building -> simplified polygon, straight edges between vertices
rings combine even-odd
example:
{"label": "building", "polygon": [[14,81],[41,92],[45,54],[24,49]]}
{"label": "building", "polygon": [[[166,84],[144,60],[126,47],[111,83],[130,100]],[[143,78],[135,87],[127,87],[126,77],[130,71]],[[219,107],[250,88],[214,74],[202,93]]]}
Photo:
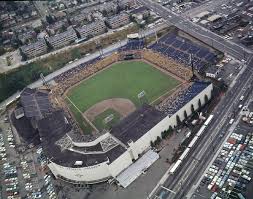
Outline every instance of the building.
{"label": "building", "polygon": [[107,29],[104,22],[102,21],[96,21],[94,22],[76,29],[78,33],[79,33],[81,38],[88,38],[98,35],[103,34]]}
{"label": "building", "polygon": [[[151,140],[153,143],[161,133],[171,127],[173,128],[178,125],[178,118],[182,121],[186,119],[185,112],[191,116],[193,109],[198,111],[199,103],[203,106],[206,101],[206,97],[210,100],[213,87],[212,83],[202,82],[195,82],[184,92],[180,95],[180,100],[174,103],[168,104],[166,111],[160,110],[152,106],[145,104],[133,112],[123,119],[110,130],[97,137],[86,139],[82,139],[76,135],[71,125],[71,123],[62,110],[57,110],[51,111],[37,120],[37,127],[40,139],[45,153],[49,160],[48,166],[56,178],[75,184],[92,184],[107,181],[110,179],[115,179],[124,187],[129,185],[133,176],[129,176],[126,183],[122,180],[122,176],[126,176],[124,172],[129,173],[128,168],[136,164],[144,164],[144,160],[146,156],[153,157],[151,162],[154,162],[158,156],[155,152],[150,151]],[[18,120],[14,117],[12,117],[14,121],[14,127]],[[26,107],[24,109],[26,114]]]}
{"label": "building", "polygon": [[214,22],[219,20],[223,17],[217,14],[215,14],[207,18],[208,21],[213,22]]}
{"label": "building", "polygon": [[134,8],[132,7],[136,6],[136,1],[132,0],[122,0],[118,2],[119,7],[122,9],[125,9],[123,10]]}
{"label": "building", "polygon": [[145,7],[144,6],[137,8],[131,11],[132,18],[133,16],[138,24],[142,24],[146,22],[145,21],[144,19],[146,19],[150,14],[149,10]]}
{"label": "building", "polygon": [[207,68],[205,72],[206,76],[206,77],[217,78],[218,75],[220,71],[218,67],[212,66],[211,66]]}
{"label": "building", "polygon": [[22,54],[27,58],[33,58],[35,57],[46,53],[48,48],[47,49],[47,45],[44,39],[41,39],[36,42],[31,44],[30,44],[20,47],[21,54]]}
{"label": "building", "polygon": [[60,33],[56,35],[49,37],[47,40],[52,47],[56,49],[68,45],[73,42],[77,39],[77,36],[75,30],[71,27],[70,29],[62,33]]}
{"label": "building", "polygon": [[36,35],[37,35],[35,31],[31,30],[27,30],[29,31],[19,34],[18,35],[18,39],[23,43],[21,44],[25,44],[32,43],[30,42],[36,39]]}
{"label": "building", "polygon": [[48,32],[50,36],[52,36],[56,34],[61,33],[65,28],[69,26],[67,20],[60,20],[62,21],[58,21],[53,24],[50,24],[50,25],[46,27],[46,31]]}
{"label": "building", "polygon": [[140,6],[142,7],[139,7],[131,11],[131,13],[134,17],[139,15],[143,17],[142,18],[148,17],[150,15],[150,11],[144,6]]}
{"label": "building", "polygon": [[82,25],[85,23],[86,23],[92,20],[91,17],[91,13],[86,13],[88,14],[84,13],[81,13],[77,15],[70,18],[69,20],[72,25],[76,25],[78,26],[79,24]]}
{"label": "building", "polygon": [[120,13],[122,14],[115,15],[111,17],[109,17],[106,21],[107,23],[110,28],[114,29],[127,24],[130,22],[129,15],[126,13]]}
{"label": "building", "polygon": [[105,15],[106,16],[110,16],[116,14],[117,10],[117,5],[113,2],[106,2],[104,3],[99,6],[99,11]]}

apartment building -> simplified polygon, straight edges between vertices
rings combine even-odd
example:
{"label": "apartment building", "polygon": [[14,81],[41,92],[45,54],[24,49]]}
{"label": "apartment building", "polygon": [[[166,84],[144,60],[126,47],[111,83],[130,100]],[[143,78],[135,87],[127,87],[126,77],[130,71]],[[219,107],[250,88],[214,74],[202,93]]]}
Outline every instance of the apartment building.
{"label": "apartment building", "polygon": [[40,55],[45,54],[47,51],[47,45],[44,39],[39,39],[37,42],[27,45],[20,47],[20,49],[21,53],[27,57],[29,60],[29,58],[33,58]]}
{"label": "apartment building", "polygon": [[77,39],[77,36],[75,30],[71,27],[72,28],[68,28],[70,29],[62,33],[60,33],[56,35],[49,37],[47,40],[52,47],[56,49],[67,45],[73,42]]}
{"label": "apartment building", "polygon": [[115,16],[109,17],[106,21],[107,23],[110,28],[114,29],[127,24],[130,22],[129,15],[126,13],[124,12],[117,15],[113,15]]}
{"label": "apartment building", "polygon": [[96,21],[94,22],[76,29],[79,34],[80,34],[81,38],[87,38],[87,39],[94,36],[102,34],[107,31],[105,30],[107,29],[105,25],[104,21]]}

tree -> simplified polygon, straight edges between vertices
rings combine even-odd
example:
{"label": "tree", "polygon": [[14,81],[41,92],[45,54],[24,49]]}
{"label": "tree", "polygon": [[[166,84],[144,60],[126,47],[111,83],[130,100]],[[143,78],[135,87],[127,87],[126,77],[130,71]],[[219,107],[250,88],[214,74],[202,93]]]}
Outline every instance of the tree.
{"label": "tree", "polygon": [[195,105],[191,104],[191,109],[192,115],[195,111],[194,106]]}
{"label": "tree", "polygon": [[184,112],[184,116],[185,120],[186,120],[188,116],[186,110]]}
{"label": "tree", "polygon": [[161,140],[160,136],[157,136],[157,141],[156,139],[157,143],[158,145],[161,141]]}
{"label": "tree", "polygon": [[180,117],[177,115],[176,116],[177,125],[179,126],[181,123]]}
{"label": "tree", "polygon": [[163,131],[161,134],[162,139],[165,139],[166,137],[166,131]]}
{"label": "tree", "polygon": [[155,146],[153,142],[154,141],[150,141],[150,146],[153,148]]}
{"label": "tree", "polygon": [[208,97],[205,93],[204,100],[205,98],[205,104],[207,104],[209,100],[208,101]]}
{"label": "tree", "polygon": [[202,105],[201,102],[200,98],[198,101],[198,108],[200,109]]}

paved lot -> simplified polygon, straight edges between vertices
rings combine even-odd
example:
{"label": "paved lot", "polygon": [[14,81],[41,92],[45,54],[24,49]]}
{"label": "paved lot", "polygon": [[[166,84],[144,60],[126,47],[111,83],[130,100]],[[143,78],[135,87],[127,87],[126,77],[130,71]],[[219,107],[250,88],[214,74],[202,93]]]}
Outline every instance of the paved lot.
{"label": "paved lot", "polygon": [[[233,124],[229,130],[231,133],[241,134],[245,136],[248,135],[253,132],[253,128],[247,124],[241,121],[241,117],[239,117],[237,122]],[[200,185],[198,186],[191,198],[194,199],[210,198],[212,195],[214,193],[207,189],[207,184],[200,183]],[[247,184],[246,189],[246,199],[250,199],[252,195],[251,194],[253,193],[252,190],[252,185],[253,183],[251,179],[251,183]],[[201,178],[202,179],[203,179],[205,172],[206,174],[208,169],[212,164],[212,162],[216,160],[216,156],[214,156],[213,160],[212,160],[204,173]],[[251,172],[250,177],[253,177],[253,172],[251,169]],[[251,97],[248,102],[252,102],[252,95]],[[218,156],[218,152],[221,150],[218,150],[217,153]],[[227,140],[226,138],[225,141]],[[198,181],[200,182],[200,180]]]}
{"label": "paved lot", "polygon": [[88,198],[89,199],[141,199],[146,199],[152,190],[153,190],[157,183],[170,166],[170,164],[166,162],[167,157],[169,160],[172,156],[173,149],[177,148],[180,143],[185,136],[182,130],[182,132],[173,135],[168,141],[165,146],[160,152],[160,158],[150,167],[146,173],[141,176],[128,187],[125,189],[116,187],[116,185],[112,185],[106,184],[104,186],[100,186],[94,187],[93,192]]}

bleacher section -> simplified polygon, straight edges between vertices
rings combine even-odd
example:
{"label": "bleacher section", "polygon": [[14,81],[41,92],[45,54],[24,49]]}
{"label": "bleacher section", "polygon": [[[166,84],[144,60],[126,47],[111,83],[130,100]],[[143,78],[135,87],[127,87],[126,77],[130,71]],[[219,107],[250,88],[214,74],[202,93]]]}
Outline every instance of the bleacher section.
{"label": "bleacher section", "polygon": [[129,39],[126,45],[121,47],[119,50],[119,52],[125,51],[138,50],[142,50],[144,47],[144,40],[142,39]]}
{"label": "bleacher section", "polygon": [[176,99],[171,100],[169,99],[156,107],[159,109],[159,110],[164,112],[170,116],[174,114],[179,110],[186,104],[190,101],[207,87],[211,83],[207,82],[196,81],[190,86],[186,89],[182,91],[181,90],[176,98]]}
{"label": "bleacher section", "polygon": [[173,33],[169,33],[150,46],[148,47],[151,49],[156,51],[181,63],[187,66],[190,66],[191,64],[190,58],[190,54],[192,54],[193,65],[196,70],[200,71],[200,70],[204,65],[208,64],[212,64],[216,63],[217,59],[216,54],[210,51],[209,49],[196,44],[189,40],[181,37]]}

